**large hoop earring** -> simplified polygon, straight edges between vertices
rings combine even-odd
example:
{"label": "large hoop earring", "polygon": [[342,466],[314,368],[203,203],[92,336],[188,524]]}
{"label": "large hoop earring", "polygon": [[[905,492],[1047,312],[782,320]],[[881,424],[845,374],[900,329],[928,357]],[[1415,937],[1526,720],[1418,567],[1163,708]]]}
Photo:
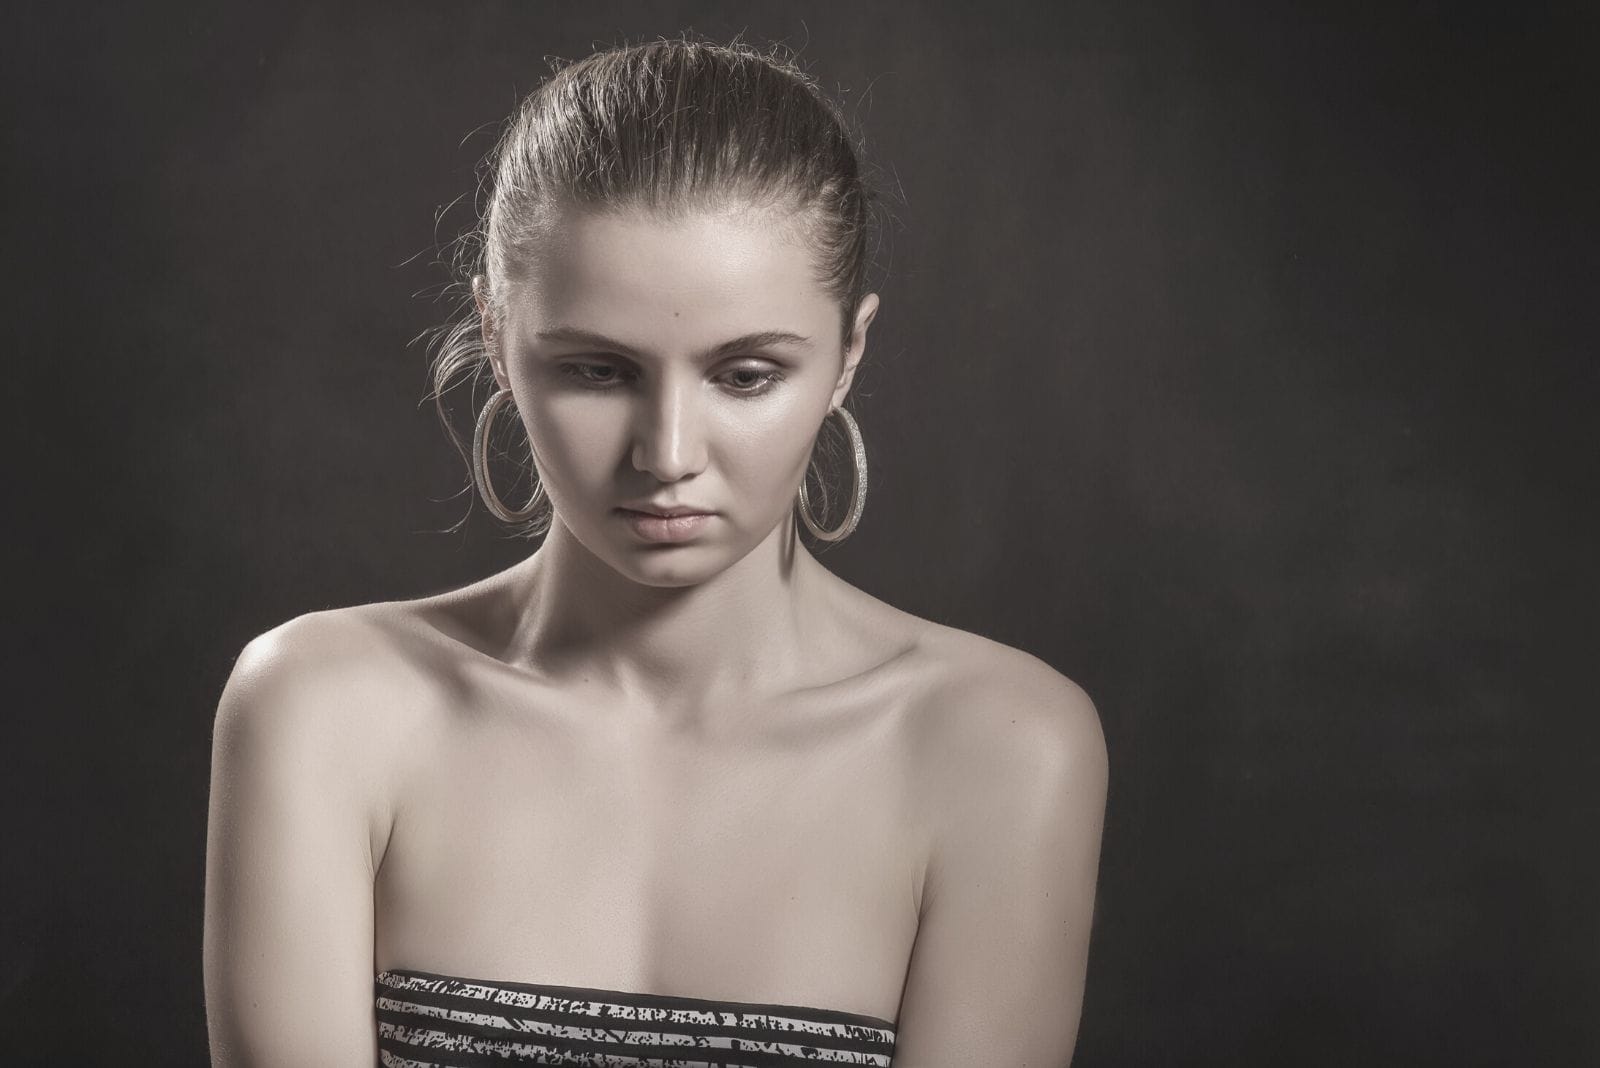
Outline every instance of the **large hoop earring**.
{"label": "large hoop earring", "polygon": [[513,511],[503,503],[493,488],[490,478],[487,449],[491,425],[500,408],[514,397],[509,389],[500,389],[488,399],[477,420],[473,441],[473,477],[478,490],[489,510],[498,518],[507,523],[516,524],[527,522],[538,512],[546,497],[542,483],[534,471],[534,490],[530,501],[523,508]]}
{"label": "large hoop earring", "polygon": [[839,526],[830,531],[823,529],[812,514],[805,478],[801,480],[798,498],[798,511],[803,522],[813,536],[825,542],[838,542],[850,535],[859,523],[864,507],[867,489],[867,463],[864,443],[858,424],[852,415],[841,406],[828,412],[840,416],[850,440],[854,476],[853,491],[849,510]]}

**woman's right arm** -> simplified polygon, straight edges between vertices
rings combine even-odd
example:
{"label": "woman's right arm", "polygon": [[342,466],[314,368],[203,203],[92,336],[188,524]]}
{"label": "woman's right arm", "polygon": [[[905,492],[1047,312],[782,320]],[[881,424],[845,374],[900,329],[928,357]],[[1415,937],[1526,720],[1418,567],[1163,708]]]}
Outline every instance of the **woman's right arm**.
{"label": "woman's right arm", "polygon": [[371,657],[363,653],[360,629],[328,612],[294,619],[246,645],[224,690],[214,725],[205,881],[204,982],[212,1064],[218,1068],[375,1065],[372,814],[376,782],[373,741],[362,710],[370,698]]}

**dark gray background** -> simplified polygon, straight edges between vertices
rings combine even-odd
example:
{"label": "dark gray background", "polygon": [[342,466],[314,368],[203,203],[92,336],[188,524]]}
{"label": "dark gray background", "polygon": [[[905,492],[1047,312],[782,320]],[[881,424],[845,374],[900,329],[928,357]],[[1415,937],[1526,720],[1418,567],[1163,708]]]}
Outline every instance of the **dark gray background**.
{"label": "dark gray background", "polygon": [[874,162],[904,190],[881,262],[883,300],[856,399],[873,467],[864,525],[827,563],[891,604],[1033,651],[1085,686],[1101,709],[1113,765],[1099,908],[1078,1062],[1083,1065],[1573,1064],[1600,1059],[1595,767],[1596,501],[1595,8],[1446,5],[907,5],[699,3],[436,4],[328,11],[276,6],[12,6],[4,18],[9,457],[13,552],[0,1017],[8,1063],[203,1063],[205,1052],[200,946],[211,715],[234,656],[250,636],[308,609],[436,592],[506,565],[529,547],[500,537],[478,510],[462,535],[436,534],[465,510],[459,463],[432,419],[419,334],[446,315],[434,251],[468,223],[475,168],[502,118],[558,57],[684,29],[803,46],[801,61],[860,116]]}

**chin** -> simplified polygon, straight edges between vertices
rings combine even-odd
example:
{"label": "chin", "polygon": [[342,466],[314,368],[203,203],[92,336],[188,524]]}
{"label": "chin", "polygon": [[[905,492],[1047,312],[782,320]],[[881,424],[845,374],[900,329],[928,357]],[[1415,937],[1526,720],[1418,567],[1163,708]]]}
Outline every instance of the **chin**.
{"label": "chin", "polygon": [[719,555],[689,547],[678,547],[670,549],[647,549],[635,552],[624,561],[612,561],[612,567],[640,584],[660,588],[674,588],[698,585],[726,569],[733,562],[721,559]]}
{"label": "chin", "polygon": [[706,582],[738,565],[762,544],[761,537],[751,537],[748,530],[724,530],[716,537],[675,545],[645,545],[635,541],[607,542],[605,559],[615,571],[643,585],[661,588],[688,587]]}

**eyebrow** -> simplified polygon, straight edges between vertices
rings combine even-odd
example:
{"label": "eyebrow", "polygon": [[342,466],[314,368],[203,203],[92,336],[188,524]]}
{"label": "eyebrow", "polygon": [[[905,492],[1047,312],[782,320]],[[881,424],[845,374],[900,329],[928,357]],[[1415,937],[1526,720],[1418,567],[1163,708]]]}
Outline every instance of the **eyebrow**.
{"label": "eyebrow", "polygon": [[[808,345],[812,338],[787,331],[769,330],[752,333],[724,341],[696,355],[696,361],[708,362],[741,350],[765,348],[777,345]],[[582,344],[609,350],[636,359],[645,359],[645,355],[630,346],[601,334],[573,326],[558,326],[535,333],[538,340]]]}

